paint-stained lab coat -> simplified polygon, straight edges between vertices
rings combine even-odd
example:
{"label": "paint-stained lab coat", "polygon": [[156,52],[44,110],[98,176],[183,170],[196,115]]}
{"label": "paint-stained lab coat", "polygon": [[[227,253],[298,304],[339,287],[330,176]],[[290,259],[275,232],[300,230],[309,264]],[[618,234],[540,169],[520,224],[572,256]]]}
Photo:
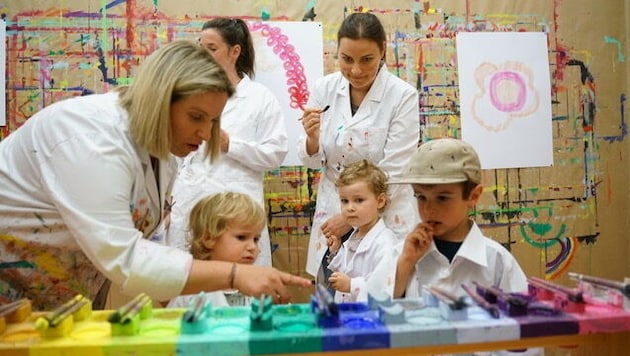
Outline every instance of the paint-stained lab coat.
{"label": "paint-stained lab coat", "polygon": [[[302,135],[298,143],[298,156],[306,167],[313,168],[324,168],[318,187],[316,205],[309,243],[306,271],[316,277],[327,248],[326,239],[320,229],[321,225],[331,217],[340,213],[339,197],[334,185],[344,165],[362,159],[368,159],[376,164],[387,173],[390,179],[400,178],[409,159],[415,151],[419,140],[419,104],[417,91],[410,85],[392,74],[383,65],[377,75],[375,81],[353,117],[350,110],[349,82],[338,72],[323,77],[315,84],[307,106],[322,108],[330,104],[330,109],[321,115],[319,152],[309,156],[306,152],[306,136]],[[402,240],[415,226],[419,221],[416,202],[410,185],[390,185],[388,194],[390,204],[383,216],[386,225]]]}
{"label": "paint-stained lab coat", "polygon": [[390,272],[395,269],[395,256],[392,252],[392,248],[397,240],[395,234],[385,226],[381,218],[361,240],[354,254],[349,254],[348,247],[350,241],[356,233],[356,229],[343,245],[331,261],[328,267],[332,272],[342,272],[351,278],[350,292],[335,291],[334,301],[338,303],[349,302],[367,302],[369,293],[373,292],[382,293],[392,296],[395,280]]}
{"label": "paint-stained lab coat", "polygon": [[192,261],[190,254],[163,244],[164,235],[160,229],[165,207],[176,171],[174,159],[159,162],[160,185],[158,189],[148,153],[134,144],[128,131],[128,114],[119,106],[117,93],[113,92],[64,100],[51,105],[38,112],[21,127],[0,143],[0,290],[0,296],[12,300],[24,297],[31,299],[36,309],[51,309],[74,297],[78,292],[92,299],[107,278],[121,287],[124,294],[131,295],[144,292],[157,300],[167,300],[179,294],[186,282]]}
{"label": "paint-stained lab coat", "polygon": [[[229,149],[215,163],[203,158],[205,144],[197,151],[190,154],[184,159],[173,190],[173,199],[174,203],[167,238],[168,244],[188,250],[189,238],[187,231],[188,217],[194,205],[202,198],[213,193],[231,191],[247,194],[264,207],[263,179],[265,171],[276,169],[281,165],[288,151],[288,141],[284,118],[279,102],[270,90],[245,75],[236,87],[236,92],[228,101],[221,117],[221,126],[230,136]],[[271,266],[271,249],[268,228],[262,230],[259,246],[261,250],[256,262],[257,265]]]}

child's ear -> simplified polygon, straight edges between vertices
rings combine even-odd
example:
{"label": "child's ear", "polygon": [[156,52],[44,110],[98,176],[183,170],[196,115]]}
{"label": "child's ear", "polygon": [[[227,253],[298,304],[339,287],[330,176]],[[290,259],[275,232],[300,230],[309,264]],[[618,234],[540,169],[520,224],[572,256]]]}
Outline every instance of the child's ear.
{"label": "child's ear", "polygon": [[385,193],[380,193],[377,197],[378,208],[379,210],[384,209],[387,203],[387,194]]}
{"label": "child's ear", "polygon": [[202,243],[205,248],[209,250],[211,250],[213,249],[215,244],[216,244],[216,240],[217,239],[213,238],[207,234],[206,234],[200,239],[202,239]]}
{"label": "child's ear", "polygon": [[474,205],[476,205],[480,197],[483,192],[483,187],[481,184],[477,184],[472,190],[469,195],[469,200],[468,198],[469,204],[469,208],[474,208]]}

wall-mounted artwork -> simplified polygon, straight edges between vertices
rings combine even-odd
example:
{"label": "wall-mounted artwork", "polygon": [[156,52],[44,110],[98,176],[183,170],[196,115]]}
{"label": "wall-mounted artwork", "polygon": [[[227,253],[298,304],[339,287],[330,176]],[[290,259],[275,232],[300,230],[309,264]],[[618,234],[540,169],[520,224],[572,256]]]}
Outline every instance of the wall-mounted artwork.
{"label": "wall-mounted artwork", "polygon": [[297,156],[297,139],[303,133],[303,129],[298,120],[302,115],[302,108],[306,105],[313,82],[323,75],[323,56],[322,27],[321,23],[311,22],[254,22],[249,24],[253,39],[256,53],[256,80],[266,85],[277,97],[283,110],[287,128],[289,141],[288,145],[289,151],[282,166],[302,165]]}
{"label": "wall-mounted artwork", "polygon": [[462,138],[472,144],[478,152],[484,169],[532,167],[544,167],[553,165],[552,118],[550,80],[547,41],[547,34],[531,32],[468,33],[464,32],[457,35],[456,41],[460,97]]}

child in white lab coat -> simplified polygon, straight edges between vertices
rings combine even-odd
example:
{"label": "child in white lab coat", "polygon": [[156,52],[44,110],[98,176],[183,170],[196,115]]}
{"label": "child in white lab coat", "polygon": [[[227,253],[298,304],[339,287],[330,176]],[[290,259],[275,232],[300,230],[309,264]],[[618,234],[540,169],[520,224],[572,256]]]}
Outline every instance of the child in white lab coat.
{"label": "child in white lab coat", "polygon": [[[266,223],[266,216],[263,208],[248,195],[235,192],[224,192],[210,195],[200,200],[192,209],[189,218],[189,250],[195,259],[224,261],[233,263],[232,271],[236,271],[237,264],[254,264],[260,252],[258,244],[262,230]],[[211,302],[213,307],[250,305],[250,298],[233,289],[207,293],[206,298]],[[195,295],[185,295],[174,298],[169,302],[168,307],[187,308]],[[234,287],[236,274],[232,273],[230,277],[230,285]]]}
{"label": "child in white lab coat", "polygon": [[393,280],[387,277],[386,271],[392,266],[393,255],[392,251],[396,240],[395,233],[386,227],[381,215],[388,203],[387,188],[387,175],[381,169],[371,162],[366,160],[361,160],[346,166],[335,183],[339,196],[342,215],[353,228],[351,235],[345,242],[341,242],[341,237],[330,234],[326,235],[331,259],[328,268],[333,272],[329,279],[330,286],[335,289],[335,302],[344,302],[367,301],[368,292],[376,289],[380,291],[385,290],[390,296],[393,292]]}

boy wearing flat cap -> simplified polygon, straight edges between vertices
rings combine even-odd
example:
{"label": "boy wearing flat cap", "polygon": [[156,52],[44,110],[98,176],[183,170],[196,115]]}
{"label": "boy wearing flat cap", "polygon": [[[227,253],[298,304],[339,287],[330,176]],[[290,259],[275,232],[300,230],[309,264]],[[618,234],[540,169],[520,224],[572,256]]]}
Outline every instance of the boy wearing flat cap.
{"label": "boy wearing flat cap", "polygon": [[420,296],[423,286],[437,287],[459,297],[467,294],[460,285],[465,284],[470,285],[473,281],[485,286],[496,286],[507,292],[527,292],[526,277],[518,263],[508,250],[498,243],[484,235],[474,221],[469,218],[469,211],[473,209],[483,190],[481,183],[481,170],[479,157],[471,145],[459,139],[444,138],[430,141],[420,146],[411,158],[403,177],[390,184],[412,184],[422,222],[407,236],[401,248],[396,267],[394,298],[406,297],[411,298]]}

